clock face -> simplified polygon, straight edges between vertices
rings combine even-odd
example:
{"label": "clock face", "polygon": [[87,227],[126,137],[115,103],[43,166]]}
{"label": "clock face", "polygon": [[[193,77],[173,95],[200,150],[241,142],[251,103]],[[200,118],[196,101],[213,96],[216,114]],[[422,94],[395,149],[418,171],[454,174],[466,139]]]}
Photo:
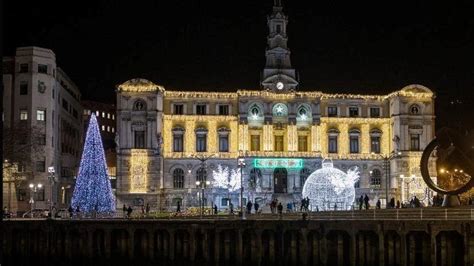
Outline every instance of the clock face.
{"label": "clock face", "polygon": [[282,82],[278,82],[276,85],[276,87],[278,90],[282,90],[284,88],[284,84]]}

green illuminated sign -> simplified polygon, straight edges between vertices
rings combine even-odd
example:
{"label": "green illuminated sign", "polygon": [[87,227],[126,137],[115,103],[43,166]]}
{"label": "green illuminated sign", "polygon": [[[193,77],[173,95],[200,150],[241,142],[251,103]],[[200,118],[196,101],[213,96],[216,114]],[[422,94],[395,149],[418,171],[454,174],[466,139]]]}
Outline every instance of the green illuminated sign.
{"label": "green illuminated sign", "polygon": [[254,167],[257,168],[279,168],[296,169],[303,168],[303,159],[277,158],[279,159],[254,159]]}

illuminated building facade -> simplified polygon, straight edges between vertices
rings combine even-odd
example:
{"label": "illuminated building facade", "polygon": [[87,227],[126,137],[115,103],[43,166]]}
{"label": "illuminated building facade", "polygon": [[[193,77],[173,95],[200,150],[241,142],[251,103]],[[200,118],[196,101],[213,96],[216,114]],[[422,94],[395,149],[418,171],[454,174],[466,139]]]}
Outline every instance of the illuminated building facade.
{"label": "illuminated building facade", "polygon": [[[233,169],[237,168],[239,159],[245,160],[246,166],[243,170],[244,199],[268,203],[273,197],[285,202],[300,202],[304,180],[314,171],[320,168],[323,159],[332,159],[335,167],[345,171],[353,167],[358,167],[362,179],[356,183],[356,197],[365,194],[369,195],[373,206],[378,198],[385,202],[385,191],[388,186],[388,197],[405,202],[414,194],[401,193],[408,177],[422,180],[418,168],[422,150],[434,136],[434,94],[426,87],[419,85],[410,85],[387,95],[330,94],[319,91],[301,90],[295,70],[291,66],[286,30],[288,19],[283,13],[280,1],[276,1],[272,14],[268,19],[269,32],[265,66],[262,76],[261,88],[257,90],[233,90],[236,92],[170,91],[145,79],[133,79],[117,87],[117,125],[120,141],[118,152],[117,191],[119,204],[149,200],[164,209],[175,208],[179,201],[182,206],[199,206],[196,181],[213,180],[213,172],[220,165]],[[239,206],[238,192],[229,193],[211,186],[205,190],[206,205],[227,208],[230,198],[235,207]],[[419,198],[424,199],[423,189],[417,190]],[[385,179],[390,176],[388,185]]]}

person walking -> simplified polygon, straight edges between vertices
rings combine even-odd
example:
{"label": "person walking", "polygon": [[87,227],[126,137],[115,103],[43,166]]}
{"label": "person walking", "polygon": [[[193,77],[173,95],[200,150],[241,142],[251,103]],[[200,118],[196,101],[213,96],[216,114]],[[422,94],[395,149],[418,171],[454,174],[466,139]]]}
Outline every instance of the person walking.
{"label": "person walking", "polygon": [[365,209],[368,210],[369,208],[369,198],[366,193],[364,199]]}
{"label": "person walking", "polygon": [[255,214],[258,214],[259,209],[259,205],[256,201],[254,204]]}
{"label": "person walking", "polygon": [[218,209],[216,203],[214,206],[214,215],[217,215],[218,213]]}
{"label": "person walking", "polygon": [[379,198],[376,203],[376,209],[380,209],[381,207],[381,202]]}
{"label": "person walking", "polygon": [[180,213],[181,209],[181,202],[179,201],[177,201],[177,204],[176,213]]}
{"label": "person walking", "polygon": [[234,214],[234,208],[232,202],[230,202],[230,214]]}
{"label": "person walking", "polygon": [[281,203],[282,202],[278,203],[277,207],[278,213],[281,217],[282,214],[283,206]]}
{"label": "person walking", "polygon": [[71,218],[73,217],[73,213],[74,211],[71,205],[70,205],[68,209],[70,219]]}
{"label": "person walking", "polygon": [[129,205],[127,209],[127,217],[130,218],[131,218],[131,215],[133,210],[130,205]]}
{"label": "person walking", "polygon": [[251,214],[252,205],[253,205],[251,201],[249,199],[249,202],[247,204],[247,214]]}
{"label": "person walking", "polygon": [[364,201],[364,196],[363,198],[362,194],[358,200],[359,206],[359,210],[362,210],[363,205]]}
{"label": "person walking", "polygon": [[147,217],[150,211],[150,206],[148,202],[146,205],[146,206],[145,210]]}
{"label": "person walking", "polygon": [[401,205],[399,200],[398,199],[396,203],[396,207],[398,210],[401,206],[399,205]]}
{"label": "person walking", "polygon": [[127,208],[125,204],[123,204],[123,209],[122,207],[123,211],[123,218],[126,218],[127,214]]}
{"label": "person walking", "polygon": [[79,204],[76,208],[75,213],[76,211],[76,218],[80,218],[80,209]]}

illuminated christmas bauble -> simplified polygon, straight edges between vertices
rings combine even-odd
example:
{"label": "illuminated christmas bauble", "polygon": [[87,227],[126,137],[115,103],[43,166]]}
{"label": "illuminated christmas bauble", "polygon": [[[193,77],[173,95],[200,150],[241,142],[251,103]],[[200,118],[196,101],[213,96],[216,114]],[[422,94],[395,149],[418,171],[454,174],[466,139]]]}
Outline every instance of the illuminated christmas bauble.
{"label": "illuminated christmas bauble", "polygon": [[303,198],[309,197],[310,210],[314,211],[319,210],[350,210],[353,204],[355,197],[355,192],[354,183],[359,179],[359,173],[357,168],[351,169],[346,173],[334,167],[332,162],[322,162],[322,168],[315,171],[308,177],[304,185],[302,193]]}

